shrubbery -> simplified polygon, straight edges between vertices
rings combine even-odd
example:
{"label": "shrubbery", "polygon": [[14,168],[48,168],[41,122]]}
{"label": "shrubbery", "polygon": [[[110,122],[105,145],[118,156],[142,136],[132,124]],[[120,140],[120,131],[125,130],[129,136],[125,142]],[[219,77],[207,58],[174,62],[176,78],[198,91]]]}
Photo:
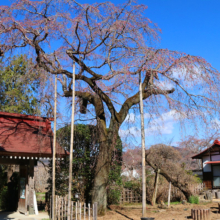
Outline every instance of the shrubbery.
{"label": "shrubbery", "polygon": [[189,199],[189,203],[194,204],[199,204],[199,197],[197,196],[191,196]]}
{"label": "shrubbery", "polygon": [[119,187],[115,187],[117,188],[109,188],[107,192],[107,201],[108,205],[117,204],[119,204],[121,195],[121,190],[123,190]]}
{"label": "shrubbery", "polygon": [[11,178],[9,183],[7,183],[7,171],[6,173],[7,167],[8,166],[0,165],[0,210],[5,211],[14,211],[17,209],[18,193],[18,184],[19,180],[18,173],[14,172]]}
{"label": "shrubbery", "polygon": [[0,165],[0,210],[4,210],[7,208],[5,207],[7,196],[7,185],[6,187],[7,180],[7,176],[5,172],[6,168],[6,166]]}
{"label": "shrubbery", "polygon": [[4,211],[8,209],[9,202],[8,199],[8,188],[9,187],[5,186],[1,189],[0,194],[0,210],[4,210]]}

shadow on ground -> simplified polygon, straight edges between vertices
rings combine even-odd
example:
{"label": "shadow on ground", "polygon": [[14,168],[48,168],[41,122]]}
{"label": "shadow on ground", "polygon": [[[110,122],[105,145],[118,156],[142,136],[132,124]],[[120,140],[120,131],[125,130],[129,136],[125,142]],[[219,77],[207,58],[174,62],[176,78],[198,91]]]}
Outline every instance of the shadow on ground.
{"label": "shadow on ground", "polygon": [[39,213],[39,215],[34,215],[26,216],[18,212],[1,212],[0,210],[0,220],[34,220],[49,219],[49,217],[46,212],[42,213]]}
{"label": "shadow on ground", "polygon": [[8,219],[6,220],[15,219],[13,218],[7,217],[12,213],[14,212],[0,212],[0,220],[4,220]]}
{"label": "shadow on ground", "polygon": [[122,213],[116,210],[115,211],[115,212],[127,218],[128,219],[133,220],[133,219]]}

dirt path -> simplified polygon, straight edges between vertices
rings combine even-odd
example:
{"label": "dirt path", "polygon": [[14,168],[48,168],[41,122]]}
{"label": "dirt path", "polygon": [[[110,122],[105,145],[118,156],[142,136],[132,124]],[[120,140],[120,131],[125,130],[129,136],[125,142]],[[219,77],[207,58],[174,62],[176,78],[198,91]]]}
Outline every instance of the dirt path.
{"label": "dirt path", "polygon": [[[191,216],[191,209],[194,208],[198,207],[205,208],[210,208],[212,212],[211,217],[212,220],[220,220],[220,214],[218,214],[218,203],[213,202],[211,203],[202,204],[196,205],[188,204],[184,205],[180,204],[181,205],[172,205],[171,208],[167,209],[158,209],[157,207],[147,206],[147,217],[153,217],[157,220],[181,220],[192,219]],[[131,206],[125,206],[121,207],[119,206],[117,207],[115,206],[112,211],[108,211],[106,215],[107,216],[99,217],[98,216],[98,220],[140,220],[141,216],[142,210],[140,205]]]}

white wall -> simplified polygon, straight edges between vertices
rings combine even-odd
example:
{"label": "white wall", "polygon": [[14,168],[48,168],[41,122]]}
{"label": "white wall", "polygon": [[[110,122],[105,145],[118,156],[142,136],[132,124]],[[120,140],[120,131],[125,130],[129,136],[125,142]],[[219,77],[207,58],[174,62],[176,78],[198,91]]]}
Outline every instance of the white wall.
{"label": "white wall", "polygon": [[210,161],[210,157],[208,156],[204,156],[203,159],[203,172],[211,172],[211,164],[206,164],[204,163]]}

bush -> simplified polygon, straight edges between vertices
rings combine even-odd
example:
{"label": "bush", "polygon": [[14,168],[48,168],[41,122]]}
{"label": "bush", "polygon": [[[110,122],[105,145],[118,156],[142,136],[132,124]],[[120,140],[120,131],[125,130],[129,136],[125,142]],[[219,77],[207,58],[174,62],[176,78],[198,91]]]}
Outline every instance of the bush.
{"label": "bush", "polygon": [[115,204],[119,204],[119,202],[121,194],[121,189],[119,188],[110,188],[109,190],[108,188],[107,195],[107,204],[110,205]]}
{"label": "bush", "polygon": [[0,210],[8,210],[9,205],[8,196],[8,188],[9,187],[5,186],[1,189],[0,196]]}
{"label": "bush", "polygon": [[127,181],[123,183],[124,187],[125,188],[138,192],[142,191],[141,190],[141,182],[137,180],[129,180],[131,181]]}
{"label": "bush", "polygon": [[197,196],[191,196],[189,199],[189,203],[194,204],[199,204],[199,197]]}

